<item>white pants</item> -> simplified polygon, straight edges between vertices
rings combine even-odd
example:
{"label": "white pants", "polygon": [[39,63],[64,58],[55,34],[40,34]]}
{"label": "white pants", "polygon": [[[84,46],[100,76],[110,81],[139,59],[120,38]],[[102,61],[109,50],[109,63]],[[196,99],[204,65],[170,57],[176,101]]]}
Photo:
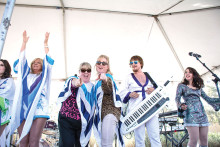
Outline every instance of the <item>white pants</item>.
{"label": "white pants", "polygon": [[102,147],[112,147],[113,141],[115,136],[115,132],[117,125],[118,121],[116,117],[112,114],[109,114],[105,116],[102,122],[102,129],[101,133],[102,133],[101,143]]}
{"label": "white pants", "polygon": [[136,129],[134,130],[135,138],[135,146],[138,147],[145,147],[145,127],[146,125],[148,135],[151,145],[151,147],[162,147],[160,140],[159,125],[158,116],[156,115],[153,117],[148,121],[147,122]]}

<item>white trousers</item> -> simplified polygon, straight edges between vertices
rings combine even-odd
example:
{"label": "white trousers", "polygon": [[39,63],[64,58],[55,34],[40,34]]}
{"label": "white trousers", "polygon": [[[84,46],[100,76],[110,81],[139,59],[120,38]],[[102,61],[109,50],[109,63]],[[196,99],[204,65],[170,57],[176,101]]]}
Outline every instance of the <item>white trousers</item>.
{"label": "white trousers", "polygon": [[135,146],[138,147],[145,147],[145,127],[146,125],[148,135],[151,145],[151,147],[162,147],[160,140],[159,125],[158,116],[156,115],[153,117],[148,121],[147,122],[136,129],[134,130],[135,138]]}
{"label": "white trousers", "polygon": [[101,134],[102,132],[101,137],[102,135],[101,142],[102,147],[112,147],[113,142],[115,135],[115,133],[118,121],[116,117],[112,114],[109,114],[105,116],[102,122],[102,129]]}

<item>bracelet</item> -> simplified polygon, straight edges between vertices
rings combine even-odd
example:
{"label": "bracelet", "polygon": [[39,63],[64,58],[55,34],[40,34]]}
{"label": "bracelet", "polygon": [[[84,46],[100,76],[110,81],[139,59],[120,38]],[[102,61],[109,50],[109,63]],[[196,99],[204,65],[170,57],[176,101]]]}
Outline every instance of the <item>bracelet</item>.
{"label": "bracelet", "polygon": [[50,46],[45,46],[43,47],[48,48]]}

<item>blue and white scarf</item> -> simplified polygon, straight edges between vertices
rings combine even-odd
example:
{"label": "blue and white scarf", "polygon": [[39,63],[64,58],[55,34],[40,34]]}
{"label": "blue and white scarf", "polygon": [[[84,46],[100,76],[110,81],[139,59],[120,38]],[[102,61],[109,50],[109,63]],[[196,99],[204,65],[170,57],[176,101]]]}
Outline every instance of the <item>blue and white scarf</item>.
{"label": "blue and white scarf", "polygon": [[[80,137],[80,143],[82,147],[85,147],[88,143],[90,139],[92,130],[93,120],[94,118],[95,102],[92,96],[93,89],[94,87],[92,83],[90,82],[88,83],[82,83],[84,84],[80,87],[79,88],[76,97],[77,106],[79,110],[81,118],[82,126]],[[78,77],[74,76],[72,76],[66,80],[64,87],[58,98],[58,102],[63,102],[72,94],[71,91],[71,85],[73,77],[78,79]]]}
{"label": "blue and white scarf", "polygon": [[[15,90],[15,84],[13,78],[7,78],[5,79],[1,79],[0,82],[0,100],[1,98],[4,102],[8,101],[8,104],[4,103],[4,106],[2,106],[3,110],[4,111],[5,111],[4,108],[6,109],[10,109],[4,114],[6,115],[1,116],[1,109],[0,112],[0,124],[4,122],[1,122],[1,117],[5,118],[2,120],[4,121],[9,119],[11,114],[11,109],[13,102]],[[6,147],[6,134],[8,134],[9,130],[9,125],[7,125],[7,126],[4,130],[1,136],[0,137],[0,146],[4,147],[5,145]]]}
{"label": "blue and white scarf", "polygon": [[[12,110],[12,117],[10,125],[11,125],[11,130],[10,134],[12,135],[14,131],[18,128],[24,119],[26,119],[22,132],[22,133],[17,143],[18,144],[24,136],[26,136],[29,132],[33,121],[35,110],[36,112],[37,105],[41,95],[42,95],[49,101],[50,88],[51,74],[51,70],[53,63],[54,65],[54,61],[50,56],[46,55],[43,61],[42,73],[41,74],[42,77],[33,90],[30,92],[27,85],[27,77],[30,72],[30,68],[28,65],[25,55],[25,51],[24,51],[20,53],[20,55],[19,59],[15,61],[14,66],[14,72],[18,74],[17,82],[14,100]],[[43,95],[42,90],[46,87],[47,87],[47,92]],[[27,112],[25,117],[24,112]]]}
{"label": "blue and white scarf", "polygon": [[[5,104],[6,98],[9,102],[9,107],[11,107],[14,96],[15,91],[15,87],[14,80],[11,78],[8,78],[4,79],[0,79],[0,97]],[[5,111],[0,109],[0,125],[1,123],[1,111]],[[7,117],[9,117],[8,115]]]}
{"label": "blue and white scarf", "polygon": [[[94,97],[96,101],[96,107],[94,123],[93,129],[95,138],[96,138],[96,141],[100,147],[101,147],[101,111],[103,95],[104,93],[101,86],[103,81],[99,80],[95,82],[94,95]],[[111,78],[113,87],[113,98],[115,107],[122,107],[122,103],[119,95],[118,94],[118,90],[115,82],[110,74],[106,74],[107,77]],[[121,125],[120,119],[119,121],[116,132],[117,136],[117,139],[119,147],[124,147],[124,142],[123,137],[120,131]]]}

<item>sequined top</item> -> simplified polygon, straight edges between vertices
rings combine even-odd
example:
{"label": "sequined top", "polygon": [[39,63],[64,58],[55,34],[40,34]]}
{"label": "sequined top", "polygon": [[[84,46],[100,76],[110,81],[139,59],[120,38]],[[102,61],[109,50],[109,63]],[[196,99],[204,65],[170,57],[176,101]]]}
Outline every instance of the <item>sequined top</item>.
{"label": "sequined top", "polygon": [[103,120],[104,117],[108,114],[113,114],[118,120],[120,119],[120,115],[121,113],[120,108],[118,108],[114,106],[113,93],[112,82],[110,78],[108,78],[107,82],[103,81],[102,82],[102,89],[104,93],[102,101],[102,106],[101,119]]}
{"label": "sequined top", "polygon": [[78,88],[74,88],[71,84],[71,90],[72,94],[63,102],[60,110],[60,114],[61,114],[67,117],[72,119],[79,120],[81,119],[79,110],[77,105],[76,98],[78,90]]}
{"label": "sequined top", "polygon": [[180,107],[181,103],[180,100],[182,96],[185,103],[186,103],[187,107],[186,111],[183,113],[185,117],[184,120],[184,125],[187,126],[208,126],[209,124],[207,116],[203,105],[200,98],[201,97],[216,110],[218,110],[220,107],[220,98],[211,98],[207,96],[205,92],[201,89],[194,89],[190,88],[186,85],[183,84],[179,84],[177,88],[176,97],[175,99],[177,104],[177,107]]}

